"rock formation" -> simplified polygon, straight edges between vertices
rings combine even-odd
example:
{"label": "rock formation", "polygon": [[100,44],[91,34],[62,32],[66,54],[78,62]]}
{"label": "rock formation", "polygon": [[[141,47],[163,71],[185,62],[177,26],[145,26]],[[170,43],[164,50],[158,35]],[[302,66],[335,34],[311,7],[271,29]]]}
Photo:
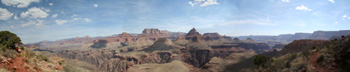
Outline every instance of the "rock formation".
{"label": "rock formation", "polygon": [[213,40],[217,40],[223,38],[222,36],[217,33],[204,33],[203,36],[206,37],[207,37],[207,36],[212,38]]}
{"label": "rock formation", "polygon": [[193,39],[193,37],[196,37],[200,39],[204,39],[204,37],[198,32],[197,32],[195,28],[191,29],[185,36],[185,38],[186,40]]}

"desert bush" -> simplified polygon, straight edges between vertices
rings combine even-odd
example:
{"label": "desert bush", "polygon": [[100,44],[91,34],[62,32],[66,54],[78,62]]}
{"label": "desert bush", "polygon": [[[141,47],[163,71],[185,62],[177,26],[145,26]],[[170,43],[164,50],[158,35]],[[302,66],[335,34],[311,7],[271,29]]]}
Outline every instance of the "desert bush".
{"label": "desert bush", "polygon": [[1,68],[0,71],[1,72],[11,72],[7,70],[8,69]]}
{"label": "desert bush", "polygon": [[72,66],[68,65],[64,65],[66,66],[63,66],[64,71],[67,72],[78,72],[76,68]]}
{"label": "desert bush", "polygon": [[41,60],[48,61],[48,58],[47,57],[42,55],[38,55],[37,58]]}
{"label": "desert bush", "polygon": [[13,59],[17,57],[18,53],[17,51],[9,49],[4,49],[6,50],[0,53],[5,57],[10,58],[12,58]]}
{"label": "desert bush", "polygon": [[308,51],[302,51],[302,53],[301,53],[304,57],[308,57],[309,54],[310,56],[310,52]]}
{"label": "desert bush", "polygon": [[25,50],[25,54],[26,52],[25,57],[30,58],[35,56],[35,53],[34,52],[29,50]]}
{"label": "desert bush", "polygon": [[313,46],[312,49],[313,50],[317,48],[316,46]]}
{"label": "desert bush", "polygon": [[324,57],[326,56],[322,55],[317,58],[317,63],[319,63],[324,60]]}
{"label": "desert bush", "polygon": [[258,67],[265,67],[266,65],[266,63],[267,65],[270,60],[271,62],[271,58],[266,56],[261,55],[257,55],[254,60],[254,64]]}

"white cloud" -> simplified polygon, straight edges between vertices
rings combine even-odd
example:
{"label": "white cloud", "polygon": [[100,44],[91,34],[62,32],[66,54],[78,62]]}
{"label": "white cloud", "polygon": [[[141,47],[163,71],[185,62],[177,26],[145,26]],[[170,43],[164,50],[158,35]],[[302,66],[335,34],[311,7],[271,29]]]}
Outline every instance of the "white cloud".
{"label": "white cloud", "polygon": [[[348,15],[344,15],[342,20],[343,20],[348,17],[346,16]],[[349,15],[349,17],[350,17],[350,16]]]}
{"label": "white cloud", "polygon": [[80,20],[82,18],[73,18],[72,21]]}
{"label": "white cloud", "polygon": [[84,18],[84,21],[87,22],[91,22],[92,20],[88,18]]}
{"label": "white cloud", "polygon": [[336,2],[333,0],[328,0],[329,2],[334,3]]}
{"label": "white cloud", "polygon": [[288,0],[282,0],[282,2],[291,2]]}
{"label": "white cloud", "polygon": [[206,6],[220,4],[216,1],[218,0],[208,0],[206,1],[202,4],[199,6]]}
{"label": "white cloud", "polygon": [[56,18],[58,15],[59,14],[54,14],[53,13],[52,18]]}
{"label": "white cloud", "polygon": [[68,20],[55,20],[56,24],[61,25],[68,22]]}
{"label": "white cloud", "polygon": [[54,5],[52,4],[54,3],[49,3],[50,6]]}
{"label": "white cloud", "polygon": [[78,16],[79,15],[74,14],[70,17],[73,18],[74,18]]}
{"label": "white cloud", "polygon": [[23,12],[21,13],[21,17],[23,18],[27,18],[26,17],[37,19],[35,18],[46,18],[49,14],[46,13],[46,12],[39,8],[34,7],[29,9],[27,10],[29,11]]}
{"label": "white cloud", "polygon": [[190,1],[189,4],[193,7],[195,4],[194,3]]}
{"label": "white cloud", "polygon": [[14,28],[13,24],[12,26],[11,24],[10,28]]}
{"label": "white cloud", "polygon": [[43,20],[35,20],[37,21],[30,20],[30,21],[21,25],[23,27],[34,25],[37,26],[43,26],[44,24],[43,25]]}
{"label": "white cloud", "polygon": [[296,9],[299,10],[311,11],[313,9],[310,9],[307,7],[303,5],[299,6],[297,6]]}
{"label": "white cloud", "polygon": [[7,20],[13,16],[14,14],[10,12],[6,9],[4,8],[0,8],[0,20]]}
{"label": "white cloud", "polygon": [[18,20],[18,19],[17,15],[14,15],[14,19],[17,20]]}
{"label": "white cloud", "polygon": [[226,26],[224,25],[229,25],[244,24],[250,24],[265,25],[276,25],[278,24],[274,24],[269,22],[264,22],[269,20],[264,19],[258,20],[254,19],[249,19],[245,20],[234,20],[225,22],[220,25]]}
{"label": "white cloud", "polygon": [[40,2],[40,0],[1,0],[2,3],[7,6],[12,6],[20,8],[24,8],[29,6],[32,2]]}
{"label": "white cloud", "polygon": [[221,3],[217,2],[217,0],[196,0],[188,2],[191,6],[194,6],[198,4],[203,7],[203,6],[207,6],[220,4]]}
{"label": "white cloud", "polygon": [[335,22],[335,24],[338,24],[338,22]]}
{"label": "white cloud", "polygon": [[98,7],[98,4],[93,4],[94,7]]}
{"label": "white cloud", "polygon": [[61,11],[62,14],[64,14],[64,11]]}

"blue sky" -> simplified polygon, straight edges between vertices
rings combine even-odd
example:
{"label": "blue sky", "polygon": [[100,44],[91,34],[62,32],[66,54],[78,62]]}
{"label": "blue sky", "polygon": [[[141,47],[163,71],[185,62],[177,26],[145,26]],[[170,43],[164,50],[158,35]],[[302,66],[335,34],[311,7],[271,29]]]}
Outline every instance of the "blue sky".
{"label": "blue sky", "polygon": [[90,37],[101,36],[107,36],[124,32],[133,33],[141,33],[144,28],[157,28],[163,30],[167,30],[175,32],[187,32],[194,27],[201,33],[210,32],[217,32],[223,35],[235,36],[248,35],[274,35],[301,32],[310,33],[317,30],[322,30],[326,31],[333,30],[349,30],[350,26],[350,0],[25,0],[1,0],[0,7],[0,30],[7,30],[15,33],[21,37],[23,43],[30,43],[45,40],[49,40],[51,41],[61,39],[79,37],[89,35]]}

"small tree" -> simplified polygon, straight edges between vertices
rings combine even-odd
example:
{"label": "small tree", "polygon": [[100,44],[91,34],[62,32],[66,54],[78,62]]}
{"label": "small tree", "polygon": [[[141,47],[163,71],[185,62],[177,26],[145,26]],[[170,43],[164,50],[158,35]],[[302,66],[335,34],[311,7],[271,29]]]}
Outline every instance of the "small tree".
{"label": "small tree", "polygon": [[1,31],[0,34],[0,44],[1,48],[3,48],[16,49],[16,44],[21,44],[21,40],[18,36],[17,38],[17,35],[8,31]]}
{"label": "small tree", "polygon": [[258,67],[265,67],[268,61],[269,62],[271,60],[270,57],[265,56],[261,55],[257,55],[254,60],[254,64]]}

